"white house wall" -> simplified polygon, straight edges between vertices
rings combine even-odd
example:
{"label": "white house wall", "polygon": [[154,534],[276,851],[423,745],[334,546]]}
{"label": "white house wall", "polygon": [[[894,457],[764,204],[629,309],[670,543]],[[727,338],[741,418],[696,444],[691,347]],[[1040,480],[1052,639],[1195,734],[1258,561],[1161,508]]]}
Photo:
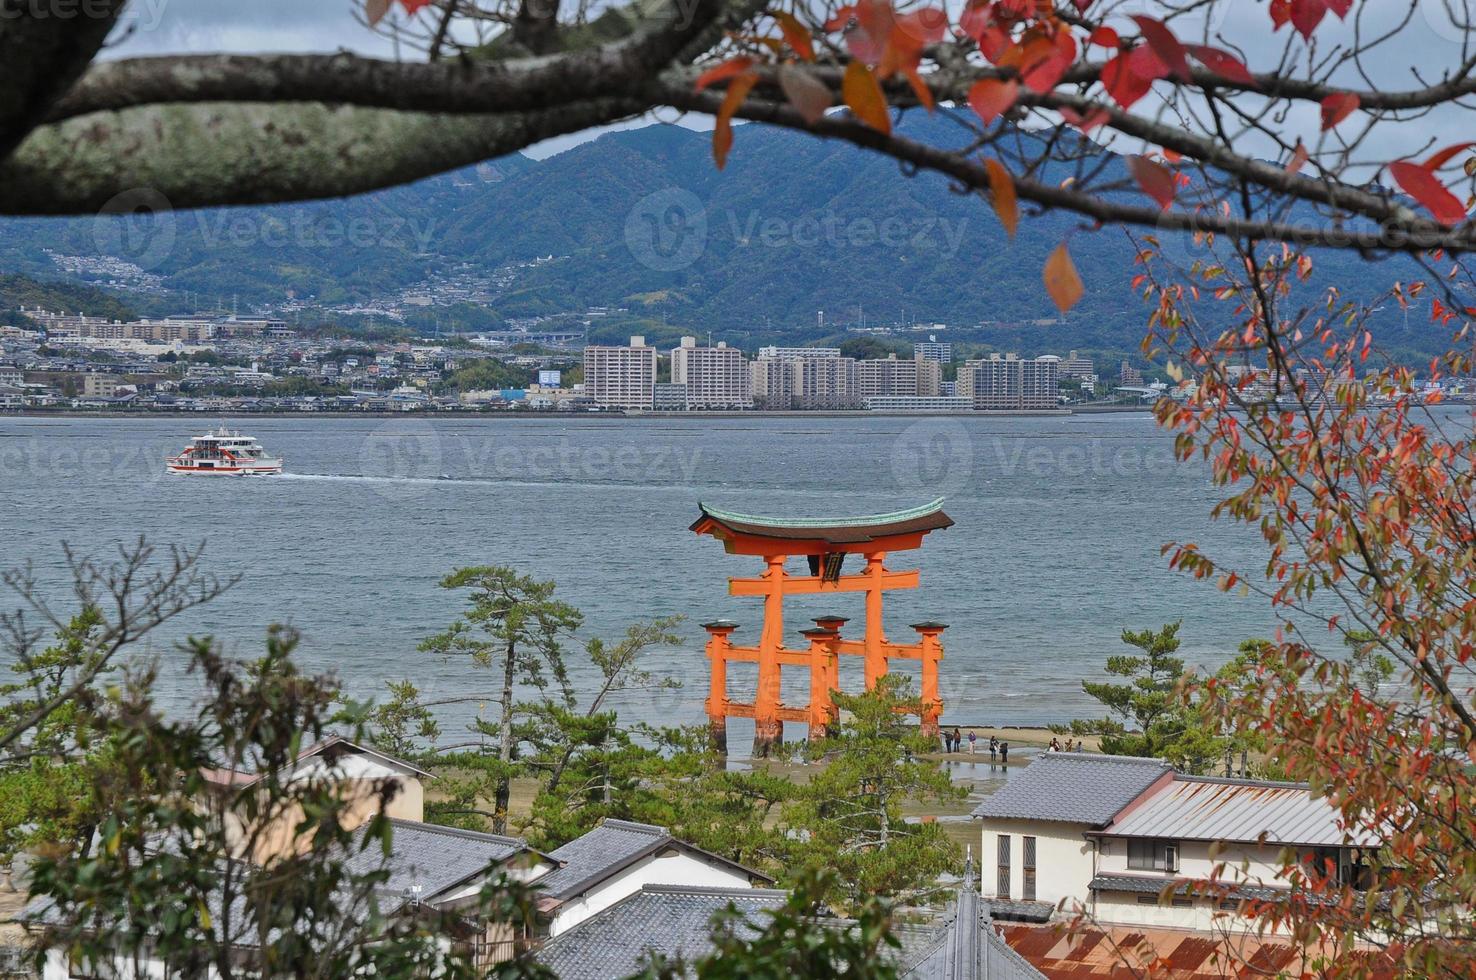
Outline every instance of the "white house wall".
{"label": "white house wall", "polygon": [[648,856],[580,896],[574,897],[560,907],[550,922],[549,935],[554,937],[627,897],[638,892],[647,884],[707,887],[749,887],[749,877],[740,870],[683,851],[667,856]]}
{"label": "white house wall", "polygon": [[[1024,836],[1036,837],[1036,901],[1054,904],[1065,898],[1086,902],[1086,885],[1094,874],[1093,845],[1085,836],[1088,825],[1041,821],[987,819],[983,823],[979,862],[981,893],[986,898],[1021,900],[1024,877]],[[998,839],[1002,835],[1010,835],[1010,895],[997,895]]]}

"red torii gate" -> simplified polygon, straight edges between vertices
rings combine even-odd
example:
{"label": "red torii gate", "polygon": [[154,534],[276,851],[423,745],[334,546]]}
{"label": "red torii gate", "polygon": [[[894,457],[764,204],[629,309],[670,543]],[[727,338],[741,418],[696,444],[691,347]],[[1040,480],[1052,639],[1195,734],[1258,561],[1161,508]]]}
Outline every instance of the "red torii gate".
{"label": "red torii gate", "polygon": [[[921,724],[925,733],[936,734],[941,710],[937,678],[944,624],[935,622],[912,624],[920,639],[913,645],[886,641],[882,618],[883,592],[889,589],[916,588],[921,580],[917,570],[893,571],[883,564],[888,552],[918,549],[926,533],[954,525],[943,511],[941,498],[926,505],[889,514],[831,520],[757,517],[723,511],[698,503],[702,515],[690,529],[722,540],[728,553],[761,556],[767,571],[755,578],[730,578],[730,594],[765,598],[763,626],[757,646],[736,646],[730,641],[737,624],[725,619],[703,624],[709,635],[706,651],[711,663],[710,693],[705,705],[716,744],[726,752],[726,718],[746,716],[755,720],[754,757],[765,756],[781,740],[783,721],[808,722],[812,739],[822,736],[837,714],[831,695],[839,686],[838,655],[864,656],[866,690],[872,690],[894,657],[921,661]],[[848,619],[836,616],[816,618],[814,627],[800,631],[808,641],[808,649],[796,650],[784,647],[784,596],[862,591],[866,595],[863,639],[842,639],[840,629]],[[758,663],[757,691],[751,703],[731,701],[727,695],[727,664],[731,661]],[[781,670],[786,666],[809,668],[810,702],[802,707],[781,704]],[[785,560],[798,554],[809,557],[810,576],[788,575]],[[857,574],[841,575],[842,563],[849,554],[862,554],[866,567]]]}

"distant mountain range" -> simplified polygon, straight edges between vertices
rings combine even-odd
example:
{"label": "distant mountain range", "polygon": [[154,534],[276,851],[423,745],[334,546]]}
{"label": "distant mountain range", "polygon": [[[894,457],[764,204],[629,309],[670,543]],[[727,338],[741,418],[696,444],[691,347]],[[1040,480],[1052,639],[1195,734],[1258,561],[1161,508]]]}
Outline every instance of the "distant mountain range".
{"label": "distant mountain range", "polygon": [[[1019,325],[999,335],[1018,344],[1045,330],[1044,347],[1128,350],[1141,338],[1145,311],[1129,287],[1133,246],[1121,228],[1092,229],[1079,217],[1062,213],[1027,215],[1011,243],[985,201],[957,193],[938,175],[903,176],[894,161],[843,144],[762,126],[741,126],[726,171],[714,168],[707,135],[672,125],[605,135],[541,162],[518,155],[403,187],[349,199],[270,208],[227,209],[127,219],[32,219],[0,221],[0,271],[55,277],[63,270],[44,250],[79,257],[114,256],[144,265],[166,298],[135,300],[148,308],[280,301],[290,294],[329,306],[381,300],[438,273],[482,272],[550,256],[555,260],[513,270],[490,298],[491,319],[621,306],[659,321],[736,338],[820,337],[820,310],[828,325],[917,321],[965,326],[987,320]],[[1066,237],[1088,292],[1064,323],[1039,329],[1031,322],[1058,316],[1041,287],[1041,268],[1049,252]],[[1322,276],[1355,294],[1372,295],[1413,268],[1401,259],[1370,267],[1353,255],[1328,254],[1319,259]],[[960,145],[965,130],[941,118],[915,117],[904,129],[936,145]],[[1390,317],[1387,342],[1423,350],[1429,338]],[[1112,158],[1107,173],[1126,168]]]}

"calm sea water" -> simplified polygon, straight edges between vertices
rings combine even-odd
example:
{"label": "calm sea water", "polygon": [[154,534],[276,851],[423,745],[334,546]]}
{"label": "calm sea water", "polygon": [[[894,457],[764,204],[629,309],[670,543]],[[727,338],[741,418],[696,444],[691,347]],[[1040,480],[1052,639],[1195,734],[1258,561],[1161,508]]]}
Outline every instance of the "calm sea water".
{"label": "calm sea water", "polygon": [[[243,578],[226,596],[156,634],[148,652],[164,659],[164,696],[178,703],[192,690],[173,645],[187,633],[214,634],[241,656],[255,655],[267,624],[287,621],[303,630],[302,661],[337,672],[358,696],[380,693],[386,679],[413,678],[431,699],[493,690],[491,677],[415,650],[418,641],[455,617],[459,599],[435,586],[456,565],[503,563],[558,582],[558,593],[586,613],[586,635],[614,636],[641,617],[684,613],[686,645],[652,655],[650,666],[685,683],[681,690],[628,695],[620,709],[652,722],[698,721],[707,687],[701,621],[725,616],[743,624],[740,638],[757,636],[761,601],[727,596],[726,577],[759,573],[758,560],[727,555],[716,541],[689,533],[699,500],[748,513],[813,516],[869,514],[945,497],[956,527],[930,535],[921,551],[894,555],[892,567],[921,567],[922,588],[889,596],[886,626],[893,639],[911,640],[906,624],[930,617],[949,623],[941,684],[947,723],[1041,724],[1092,712],[1079,684],[1122,647],[1119,632],[1183,618],[1184,654],[1191,663],[1215,666],[1245,637],[1268,634],[1272,620],[1261,600],[1224,594],[1168,570],[1159,548],[1169,540],[1196,541],[1222,559],[1254,568],[1265,560],[1255,536],[1207,517],[1216,494],[1204,467],[1174,464],[1168,439],[1145,413],[1043,418],[699,418],[249,419],[240,426],[287,460],[287,476],[252,480],[167,477],[161,460],[206,426],[206,419],[0,418],[0,565],[33,561],[44,582],[65,583],[61,544],[102,556],[142,534],[157,542],[206,543],[206,569]],[[788,627],[798,630],[823,611],[862,618],[859,595],[793,604]],[[734,668],[731,690],[747,694],[753,678]],[[593,676],[571,651],[576,681]],[[792,693],[801,697],[808,680],[796,675]],[[747,742],[735,720],[731,744]],[[842,682],[858,685],[858,666]]]}

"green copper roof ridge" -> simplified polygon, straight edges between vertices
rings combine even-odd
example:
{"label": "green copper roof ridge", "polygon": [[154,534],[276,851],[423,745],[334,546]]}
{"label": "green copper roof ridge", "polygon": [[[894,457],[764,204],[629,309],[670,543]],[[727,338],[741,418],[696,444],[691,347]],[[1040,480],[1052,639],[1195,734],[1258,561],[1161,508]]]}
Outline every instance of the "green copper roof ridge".
{"label": "green copper roof ridge", "polygon": [[940,497],[927,504],[896,512],[858,517],[829,519],[805,518],[776,518],[743,514],[714,508],[699,501],[698,506],[703,514],[716,520],[735,523],[800,529],[811,528],[819,529],[831,527],[860,527],[895,523],[925,517],[940,510],[946,498]]}

